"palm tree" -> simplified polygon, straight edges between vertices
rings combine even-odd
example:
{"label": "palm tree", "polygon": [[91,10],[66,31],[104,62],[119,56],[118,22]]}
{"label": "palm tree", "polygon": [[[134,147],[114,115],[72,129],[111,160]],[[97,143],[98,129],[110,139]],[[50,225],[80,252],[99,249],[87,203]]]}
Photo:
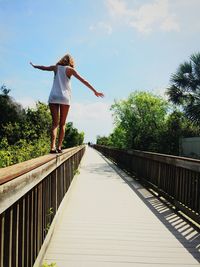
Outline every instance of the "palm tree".
{"label": "palm tree", "polygon": [[172,85],[167,90],[167,95],[169,96],[169,100],[173,102],[174,104],[182,106],[183,110],[184,110],[187,117],[192,121],[199,124],[200,122],[200,52],[195,54],[191,55],[189,62],[185,62],[179,66],[175,74],[172,74],[170,81]]}

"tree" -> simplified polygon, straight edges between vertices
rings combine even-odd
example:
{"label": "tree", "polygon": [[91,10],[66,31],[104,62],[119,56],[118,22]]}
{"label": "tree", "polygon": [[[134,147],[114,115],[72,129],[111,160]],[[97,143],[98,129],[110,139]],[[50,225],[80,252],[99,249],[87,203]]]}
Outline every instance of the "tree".
{"label": "tree", "polygon": [[122,149],[125,148],[126,148],[126,131],[120,126],[122,125],[119,125],[114,128],[113,133],[111,133],[108,139],[108,144],[113,147]]}
{"label": "tree", "polygon": [[191,55],[190,60],[185,62],[179,66],[175,74],[172,74],[171,79],[171,85],[169,89],[168,87],[167,93],[169,97],[169,100],[173,102],[173,103],[182,107],[187,117],[194,122],[200,124],[200,52],[195,54]]}
{"label": "tree", "polygon": [[200,134],[200,128],[192,123],[192,122],[185,117],[184,113],[176,109],[172,113],[168,115],[164,129],[163,133],[161,134],[160,143],[160,152],[168,154],[179,155],[179,146],[180,138],[187,137],[192,137]]}
{"label": "tree", "polygon": [[111,110],[114,112],[115,126],[114,130],[108,137],[104,136],[97,136],[97,144],[127,149],[136,149],[156,152],[177,155],[179,154],[179,138],[199,135],[200,131],[200,127],[194,124],[185,116],[183,112],[177,109],[172,109],[173,107],[168,104],[164,99],[147,92],[134,92],[125,100],[117,101],[112,105]]}
{"label": "tree", "polygon": [[36,104],[36,108],[28,108],[26,112],[26,125],[24,128],[26,127],[25,132],[26,135],[32,140],[36,139],[43,135],[47,135],[48,136],[50,135],[51,123],[51,116],[48,105],[45,104],[39,101]]}
{"label": "tree", "polygon": [[[5,122],[2,126],[2,138],[7,138],[9,145],[13,145],[21,139],[25,139],[31,141],[29,142],[35,141],[42,137],[44,138],[50,135],[51,119],[51,117],[48,106],[44,103],[38,102],[35,108],[28,108],[27,110],[23,110],[23,117],[21,116],[19,120],[17,117],[8,117]],[[14,101],[13,99],[13,102],[15,105]]]}
{"label": "tree", "polygon": [[97,141],[95,142],[99,145],[103,145],[108,146],[110,145],[109,141],[109,137],[103,136],[98,135],[97,137]]}
{"label": "tree", "polygon": [[[51,117],[50,113],[49,108],[46,104],[39,102],[36,103],[36,107],[34,108],[23,109],[21,105],[16,102],[13,98],[9,96],[10,89],[3,85],[0,89],[1,90],[0,97],[0,167],[3,167],[49,153],[50,145],[50,137]],[[65,148],[79,145],[83,143],[84,137],[84,133],[82,132],[79,133],[77,129],[73,127],[73,123],[68,123],[68,127],[66,132],[65,141]]]}
{"label": "tree", "polygon": [[[160,134],[163,130],[164,125],[167,112],[168,106],[167,102],[161,98],[147,92],[135,92],[130,95],[127,100],[123,100],[116,102],[112,105],[111,109],[114,113],[115,123],[117,128],[119,128],[114,130],[115,141],[117,136],[117,132],[121,132],[124,136],[123,140],[124,144],[119,145],[125,148],[131,148],[143,150],[158,151],[159,149],[159,140]],[[114,142],[118,143],[118,141]]]}
{"label": "tree", "polygon": [[63,142],[63,148],[67,148],[75,146],[82,145],[84,140],[84,132],[80,132],[79,134],[78,130],[74,127],[72,122],[68,122],[66,125],[66,129],[65,136]]}
{"label": "tree", "polygon": [[9,97],[9,92],[12,90],[8,89],[5,85],[2,85],[0,89],[1,93],[0,94],[0,115],[1,113],[0,120],[0,141],[5,135],[5,129],[4,127],[9,123],[20,123],[24,120],[25,116],[25,111],[20,104],[18,104],[10,95]]}

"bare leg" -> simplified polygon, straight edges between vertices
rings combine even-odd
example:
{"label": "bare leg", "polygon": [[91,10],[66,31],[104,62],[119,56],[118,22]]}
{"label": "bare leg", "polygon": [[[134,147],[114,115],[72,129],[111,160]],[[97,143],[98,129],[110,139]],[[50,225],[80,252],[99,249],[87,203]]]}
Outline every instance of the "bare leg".
{"label": "bare leg", "polygon": [[55,104],[51,103],[49,105],[51,113],[52,118],[52,122],[51,137],[51,150],[54,150],[56,147],[56,142],[57,132],[59,117],[59,104]]}
{"label": "bare leg", "polygon": [[62,142],[65,134],[65,127],[66,119],[68,114],[69,108],[71,106],[67,105],[60,105],[60,116],[59,131],[58,147],[58,149],[61,149],[62,146]]}

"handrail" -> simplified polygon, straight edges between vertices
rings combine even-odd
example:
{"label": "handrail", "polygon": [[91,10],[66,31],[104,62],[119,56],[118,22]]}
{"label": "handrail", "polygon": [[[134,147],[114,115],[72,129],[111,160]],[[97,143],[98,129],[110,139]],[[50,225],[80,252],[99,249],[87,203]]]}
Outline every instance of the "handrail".
{"label": "handrail", "polygon": [[199,224],[200,224],[200,160],[193,159],[149,152],[134,150],[128,150],[118,149],[97,145],[92,146],[115,162],[130,173],[135,175],[139,179],[146,183],[146,185],[154,189],[159,195],[164,197],[174,205],[176,209],[181,211]]}
{"label": "handrail", "polygon": [[127,153],[132,154],[137,156],[156,160],[157,161],[173,165],[174,166],[181,167],[195,171],[200,171],[200,160],[196,159],[178,156],[171,155],[158,153],[144,151],[136,150],[123,150],[121,151],[126,151]]}
{"label": "handrail", "polygon": [[85,146],[80,146],[67,149],[61,154],[57,155],[47,155],[8,167],[0,169],[0,256],[0,267],[32,267],[37,256],[44,241],[53,219],[68,189],[85,150]]}
{"label": "handrail", "polygon": [[0,169],[0,185],[10,181],[11,180],[17,178],[17,177],[29,172],[34,169],[35,169],[48,162],[56,159],[57,158],[63,157],[66,153],[72,153],[77,149],[73,147],[73,148],[64,149],[62,154],[50,154],[42,156],[32,159],[19,163],[7,167],[1,168]]}

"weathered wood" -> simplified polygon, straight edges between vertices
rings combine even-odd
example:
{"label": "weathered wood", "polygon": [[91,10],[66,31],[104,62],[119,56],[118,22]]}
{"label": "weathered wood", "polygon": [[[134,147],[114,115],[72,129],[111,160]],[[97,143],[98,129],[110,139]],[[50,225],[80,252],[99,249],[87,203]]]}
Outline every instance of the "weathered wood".
{"label": "weathered wood", "polygon": [[3,167],[5,168],[0,168],[0,185],[6,183],[11,180],[16,178],[37,168],[46,163],[55,159],[58,163],[58,165],[62,163],[64,159],[65,161],[66,159],[66,154],[70,155],[68,156],[70,157],[76,150],[77,152],[77,148],[71,148],[63,150],[63,153],[58,156],[57,154],[50,154],[32,159],[27,161],[12,165],[13,166]]}
{"label": "weathered wood", "polygon": [[3,255],[3,266],[7,266],[10,267],[10,243],[11,237],[10,239],[11,231],[11,208],[9,211],[5,212],[4,225],[4,235],[3,233],[4,238],[3,251],[4,249]]}
{"label": "weathered wood", "polygon": [[4,253],[4,225],[5,217],[5,213],[1,214],[0,215],[0,237],[1,235],[0,242],[0,267],[3,267]]}
{"label": "weathered wood", "polygon": [[[197,232],[141,185],[115,166],[112,162],[105,160],[94,150],[88,149],[85,155],[80,168],[80,173],[73,182],[68,197],[62,207],[62,214],[57,223],[44,260],[50,263],[55,262],[58,266],[83,267],[112,267],[116,266],[121,267],[167,267],[199,266],[200,256],[198,249],[198,245],[200,242]],[[150,165],[147,175],[151,170]]]}
{"label": "weathered wood", "polygon": [[[190,158],[182,157],[175,156],[157,153],[141,151],[133,150],[123,151],[131,155],[134,155],[138,157],[146,158],[152,160],[162,162],[171,165],[184,168],[187,169],[200,172],[200,160]],[[120,150],[115,150],[118,151]]]}
{"label": "weathered wood", "polygon": [[[0,185],[0,211],[1,213],[9,207],[15,202],[19,199],[35,186],[57,168],[72,156],[73,154],[78,152],[81,148],[73,148],[68,150],[60,156],[53,156],[49,161],[49,155],[44,156],[44,162],[39,167],[35,167],[35,164],[33,170],[31,167],[27,167],[27,163],[21,163],[20,164],[20,168],[23,168],[23,164],[25,169],[24,174],[19,176],[19,171],[17,166],[12,166],[0,169],[0,180],[5,181],[5,177],[10,180]],[[8,174],[10,171],[12,174],[12,179]],[[33,162],[36,160],[34,158]],[[7,172],[7,177],[6,175]]]}
{"label": "weathered wood", "polygon": [[[196,222],[200,224],[200,191],[199,187],[200,175],[200,160],[173,156],[141,151],[113,149],[108,147],[95,145],[94,147],[106,156],[110,158],[120,166],[135,175],[159,193],[160,196],[163,196],[179,209]],[[130,161],[129,156],[133,159]],[[129,164],[132,164],[130,168]]]}
{"label": "weathered wood", "polygon": [[[1,238],[0,243],[0,267],[32,267],[48,232],[52,221],[63,198],[67,190],[64,190],[64,178],[68,169],[63,167],[68,161],[71,162],[71,157],[74,157],[74,154],[78,154],[77,159],[77,166],[83,155],[85,147],[81,146],[65,150],[64,153],[57,155],[49,155],[5,168],[0,169],[0,234]],[[66,165],[70,168],[70,165]]]}

